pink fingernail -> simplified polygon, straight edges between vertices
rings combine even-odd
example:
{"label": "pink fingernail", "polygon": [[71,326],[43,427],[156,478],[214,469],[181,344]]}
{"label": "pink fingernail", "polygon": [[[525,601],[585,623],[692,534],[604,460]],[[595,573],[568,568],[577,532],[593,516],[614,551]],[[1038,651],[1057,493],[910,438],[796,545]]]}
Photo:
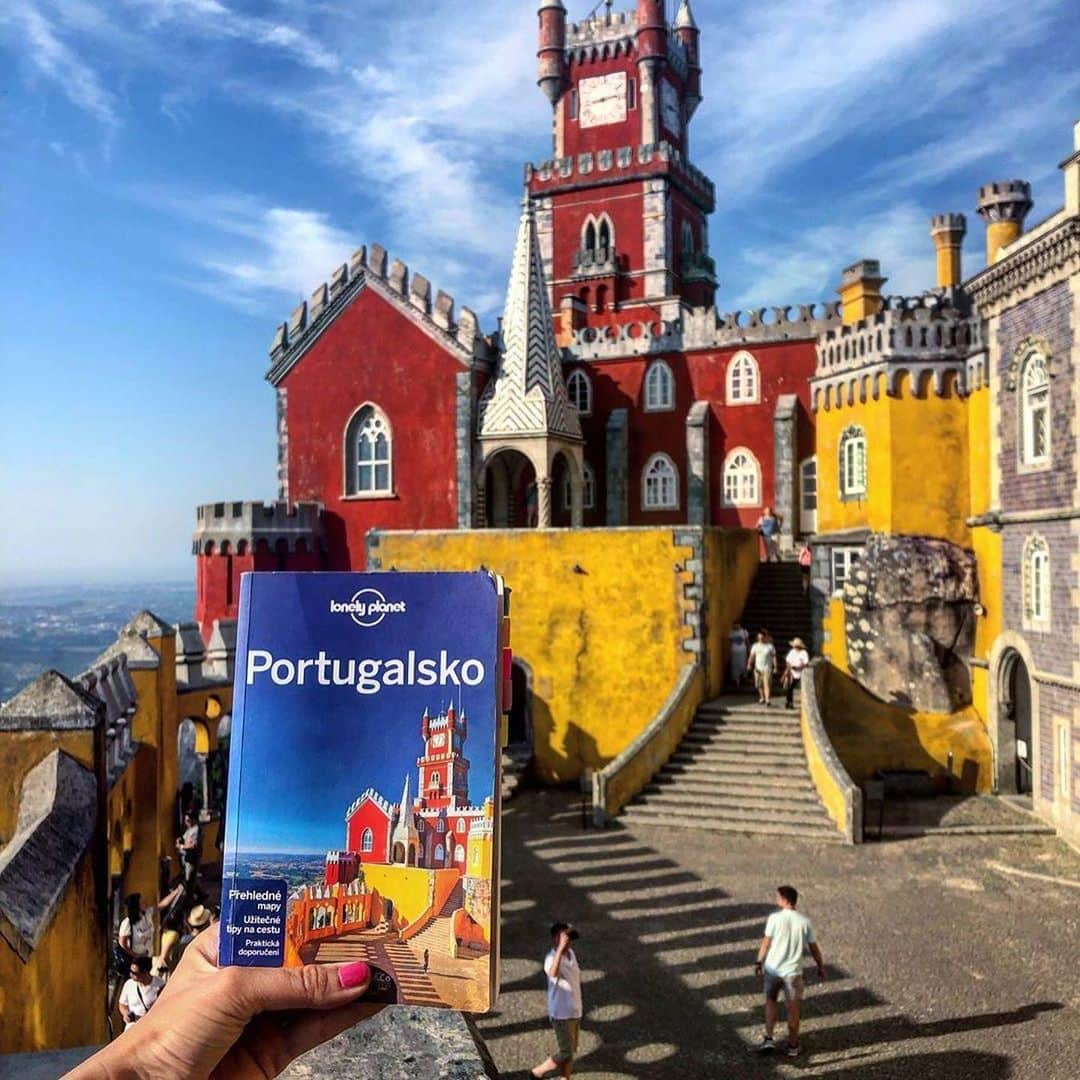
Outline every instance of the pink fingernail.
{"label": "pink fingernail", "polygon": [[358,961],[342,966],[339,970],[339,978],[342,989],[352,989],[368,983],[371,977],[371,970],[368,964],[362,961]]}

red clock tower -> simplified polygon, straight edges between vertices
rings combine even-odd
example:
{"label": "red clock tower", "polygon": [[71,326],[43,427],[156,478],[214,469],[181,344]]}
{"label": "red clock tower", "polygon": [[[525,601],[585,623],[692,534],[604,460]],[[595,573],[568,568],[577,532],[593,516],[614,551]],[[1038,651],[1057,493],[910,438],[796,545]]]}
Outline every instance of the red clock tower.
{"label": "red clock tower", "polygon": [[714,264],[708,254],[707,217],[715,205],[714,185],[689,162],[689,125],[701,99],[699,33],[688,0],[682,0],[673,24],[667,24],[664,0],[638,0],[635,12],[615,13],[610,6],[579,24],[569,24],[562,0],[543,0],[540,7],[540,86],[554,106],[554,159],[526,169],[528,188],[534,202],[547,275],[562,334],[583,326],[619,323],[672,316],[681,301],[696,307],[712,305],[716,286]]}
{"label": "red clock tower", "polygon": [[420,785],[419,796],[426,810],[444,810],[450,807],[464,807],[468,805],[468,775],[470,763],[463,755],[463,748],[467,733],[467,716],[450,705],[446,712],[433,717],[425,710],[422,720],[422,735],[424,743],[424,753],[417,761]]}

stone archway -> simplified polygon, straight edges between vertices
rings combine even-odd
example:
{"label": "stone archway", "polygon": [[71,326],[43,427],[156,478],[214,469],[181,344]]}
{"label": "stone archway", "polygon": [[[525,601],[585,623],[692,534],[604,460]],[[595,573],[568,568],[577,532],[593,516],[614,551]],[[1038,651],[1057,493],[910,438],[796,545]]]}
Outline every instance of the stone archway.
{"label": "stone archway", "polygon": [[997,720],[997,748],[998,752],[997,775],[999,792],[1009,794],[1032,794],[1034,789],[1034,718],[1031,674],[1024,659],[1016,649],[1009,648],[1003,653],[998,667]]}
{"label": "stone archway", "polygon": [[535,465],[528,455],[514,448],[504,447],[492,452],[484,462],[482,476],[482,489],[485,494],[483,526],[493,528],[536,528],[539,520],[539,494],[537,472]]}

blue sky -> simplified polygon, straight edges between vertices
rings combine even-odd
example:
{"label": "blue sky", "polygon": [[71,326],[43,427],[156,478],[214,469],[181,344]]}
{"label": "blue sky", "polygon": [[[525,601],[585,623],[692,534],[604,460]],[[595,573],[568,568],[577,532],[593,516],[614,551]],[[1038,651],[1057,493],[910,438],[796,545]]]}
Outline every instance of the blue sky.
{"label": "blue sky", "polygon": [[[535,84],[535,0],[402,3],[390,0],[7,0],[0,13],[4,100],[0,137],[4,163],[2,296],[4,393],[0,398],[0,446],[8,520],[0,545],[0,581],[54,582],[191,576],[190,537],[197,502],[275,495],[273,394],[263,377],[273,327],[361,242],[381,244],[493,322],[511,253],[523,162],[549,156],[550,109]],[[831,298],[842,267],[860,256],[880,258],[892,291],[914,291],[932,283],[933,257],[926,222],[935,211],[960,210],[969,216],[966,269],[979,265],[983,229],[972,211],[978,184],[1015,175],[1033,182],[1036,221],[1061,204],[1058,162],[1071,151],[1071,125],[1080,113],[1080,41],[1074,7],[1065,0],[959,0],[698,2],[707,95],[692,126],[692,158],[719,183],[710,239],[721,276],[721,309]],[[592,0],[566,0],[572,19],[588,13]]]}

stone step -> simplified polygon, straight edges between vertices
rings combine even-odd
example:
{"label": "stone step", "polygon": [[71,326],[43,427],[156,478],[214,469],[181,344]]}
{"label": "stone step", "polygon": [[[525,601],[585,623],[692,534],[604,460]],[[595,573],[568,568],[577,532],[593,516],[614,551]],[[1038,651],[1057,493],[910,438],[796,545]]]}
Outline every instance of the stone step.
{"label": "stone step", "polygon": [[805,763],[791,760],[778,764],[755,760],[751,761],[739,760],[731,761],[689,758],[685,760],[675,760],[676,754],[665,766],[663,772],[681,775],[690,775],[769,778],[784,782],[790,778],[805,779],[808,775]]}
{"label": "stone step", "polygon": [[774,798],[819,801],[817,790],[808,779],[796,777],[783,778],[770,774],[763,774],[759,776],[735,774],[731,775],[716,774],[668,772],[665,767],[649,782],[666,789],[693,791],[704,797],[710,795],[735,795],[753,798]]}
{"label": "stone step", "polygon": [[696,817],[719,817],[725,820],[757,820],[767,822],[772,820],[820,822],[828,817],[820,803],[787,806],[766,800],[757,800],[761,805],[742,805],[738,799],[710,799],[706,802],[699,797],[672,790],[649,795],[638,794],[633,801],[634,805],[664,806],[676,809],[682,815]]}
{"label": "stone step", "polygon": [[798,795],[787,793],[777,796],[719,789],[705,792],[680,785],[658,784],[654,782],[646,786],[642,793],[650,803],[670,802],[722,810],[724,818],[729,816],[728,810],[754,811],[766,817],[774,811],[788,813],[804,813],[816,816],[824,812],[816,793],[802,793]]}
{"label": "stone step", "polygon": [[682,743],[684,747],[744,747],[774,746],[786,751],[803,746],[801,730],[797,728],[789,730],[778,729],[774,730],[764,729],[701,730],[691,727],[684,737]]}
{"label": "stone step", "polygon": [[715,763],[758,764],[769,766],[798,764],[805,767],[805,755],[801,746],[797,746],[790,750],[778,747],[747,746],[738,745],[727,747],[719,746],[703,748],[679,748],[672,756],[671,760],[677,763],[695,763],[706,761]]}
{"label": "stone step", "polygon": [[767,823],[696,818],[671,812],[666,808],[655,808],[648,804],[635,804],[624,809],[622,819],[628,823],[667,828],[671,826],[693,828],[716,833],[805,838],[811,838],[819,841],[841,843],[842,837],[829,820],[824,825]]}
{"label": "stone step", "polygon": [[781,702],[768,707],[755,703],[751,705],[721,706],[699,706],[694,718],[710,719],[767,719],[771,721],[798,723],[799,715],[796,710],[787,710]]}

